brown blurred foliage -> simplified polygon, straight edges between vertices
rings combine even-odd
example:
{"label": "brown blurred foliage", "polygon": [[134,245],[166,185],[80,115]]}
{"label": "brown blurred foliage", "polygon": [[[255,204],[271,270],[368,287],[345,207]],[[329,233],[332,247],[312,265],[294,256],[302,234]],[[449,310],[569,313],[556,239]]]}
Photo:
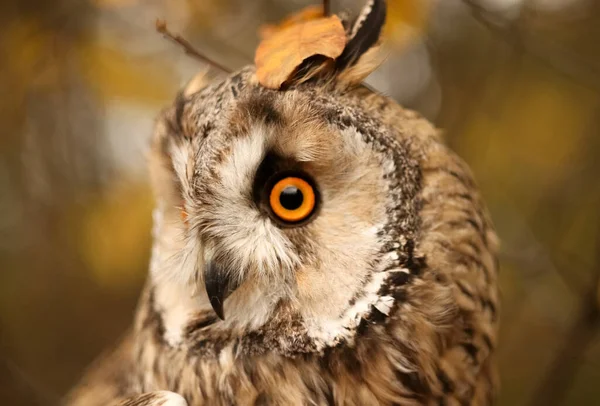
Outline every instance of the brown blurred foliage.
{"label": "brown blurred foliage", "polygon": [[[144,152],[156,112],[172,98],[180,85],[206,67],[154,33],[154,20],[161,17],[210,58],[234,69],[251,62],[258,39],[257,29],[307,5],[311,1],[171,0],[25,0],[0,3],[0,222],[0,403],[14,405],[54,405],[95,356],[117,339],[128,326],[145,273],[149,255],[152,200],[144,170]],[[600,396],[600,288],[600,181],[600,4],[592,0],[390,0],[387,60],[367,83],[426,115],[446,131],[447,141],[472,167],[488,203],[503,243],[501,257],[502,325],[498,360],[502,378],[501,405],[595,404]],[[333,9],[361,7],[362,0],[331,1]]]}

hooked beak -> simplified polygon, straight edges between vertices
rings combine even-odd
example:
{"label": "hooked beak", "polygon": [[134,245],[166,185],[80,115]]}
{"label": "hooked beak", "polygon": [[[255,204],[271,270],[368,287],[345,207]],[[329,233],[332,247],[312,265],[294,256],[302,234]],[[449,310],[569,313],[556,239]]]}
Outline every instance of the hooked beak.
{"label": "hooked beak", "polygon": [[211,260],[205,265],[204,276],[205,288],[211,305],[218,317],[222,320],[224,320],[224,313],[223,306],[225,299],[236,289],[230,282],[230,276],[228,270]]}

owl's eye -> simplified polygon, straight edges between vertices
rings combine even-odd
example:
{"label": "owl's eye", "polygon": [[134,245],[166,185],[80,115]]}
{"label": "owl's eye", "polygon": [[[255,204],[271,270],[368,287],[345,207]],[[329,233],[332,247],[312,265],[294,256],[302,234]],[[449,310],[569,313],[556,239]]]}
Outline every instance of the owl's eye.
{"label": "owl's eye", "polygon": [[269,203],[272,213],[279,219],[286,223],[297,223],[307,219],[313,214],[316,204],[315,190],[309,181],[297,176],[288,176],[279,180],[273,185],[269,194]]}

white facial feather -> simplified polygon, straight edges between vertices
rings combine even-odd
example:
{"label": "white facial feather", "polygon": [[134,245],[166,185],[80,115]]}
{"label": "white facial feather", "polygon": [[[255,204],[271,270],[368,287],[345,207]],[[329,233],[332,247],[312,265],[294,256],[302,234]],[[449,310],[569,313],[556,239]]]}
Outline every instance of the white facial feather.
{"label": "white facial feather", "polygon": [[190,187],[189,181],[191,178],[191,171],[193,171],[193,159],[191,159],[192,155],[192,145],[191,141],[185,140],[182,143],[178,144],[173,143],[170,150],[173,167],[181,185],[183,190],[188,190]]}
{"label": "white facial feather", "polygon": [[237,199],[244,196],[245,192],[251,191],[254,175],[266,152],[265,147],[268,140],[270,131],[263,126],[257,126],[252,128],[248,135],[235,139],[225,162],[221,167],[219,172],[222,185],[221,191],[224,198]]}
{"label": "white facial feather", "polygon": [[222,184],[217,190],[213,212],[214,222],[206,229],[213,235],[218,236],[222,243],[220,249],[232,254],[227,259],[231,261],[231,267],[238,270],[240,280],[244,279],[250,269],[254,270],[260,278],[268,278],[280,282],[289,277],[289,273],[298,263],[298,259],[293,250],[290,242],[280,229],[273,225],[271,221],[263,215],[249,198],[252,194],[254,176],[264,157],[268,143],[272,138],[272,131],[258,125],[246,136],[233,141],[231,152],[224,164],[219,171]]}
{"label": "white facial feather", "polygon": [[[386,199],[379,193],[384,187],[383,172],[396,170],[393,163],[379,161],[378,155],[365,144],[360,133],[353,128],[329,135],[331,143],[324,149],[322,141],[307,134],[303,137],[299,122],[294,129],[280,135],[262,125],[253,126],[249,133],[231,141],[226,158],[217,168],[218,185],[211,187],[211,201],[192,213],[187,230],[179,220],[179,227],[169,227],[170,233],[162,232],[159,241],[166,235],[171,244],[163,244],[160,264],[156,273],[163,277],[168,274],[178,288],[165,289],[163,301],[176,296],[175,290],[197,286],[194,297],[185,300],[195,309],[210,308],[203,287],[201,271],[205,262],[219,252],[226,268],[235,273],[229,277],[247,282],[232,294],[225,303],[226,320],[221,327],[231,326],[257,328],[267,322],[279,300],[284,297],[291,301],[303,317],[308,333],[319,347],[334,345],[342,339],[350,340],[356,327],[373,306],[386,315],[393,305],[393,297],[381,297],[377,294],[389,273],[375,270],[368,278],[372,261],[379,257],[383,242],[378,236],[385,219]],[[303,264],[286,234],[258,209],[252,199],[254,176],[269,148],[300,161],[319,158],[318,165],[328,159],[338,163],[332,171],[320,174],[322,196],[325,202],[312,228],[316,233],[317,261],[308,267]],[[173,167],[183,189],[190,188],[195,169],[190,164],[198,147],[189,142],[183,142],[172,148]],[[176,305],[170,305],[175,309],[165,316],[171,319],[165,323],[169,342],[177,342],[188,315]],[[393,269],[398,259],[392,253],[379,261],[381,269]],[[199,233],[210,236],[203,247]],[[353,305],[348,305],[354,295],[359,295]],[[370,200],[374,203],[365,209],[364,202]],[[201,221],[202,231],[194,226]]]}

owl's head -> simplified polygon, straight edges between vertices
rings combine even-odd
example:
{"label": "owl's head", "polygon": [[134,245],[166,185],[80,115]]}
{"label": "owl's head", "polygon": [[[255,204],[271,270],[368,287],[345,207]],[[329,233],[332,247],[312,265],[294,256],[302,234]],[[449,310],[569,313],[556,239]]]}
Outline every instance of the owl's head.
{"label": "owl's head", "polygon": [[[285,345],[289,348],[296,344],[319,348],[351,339],[366,321],[390,315],[410,284],[417,286],[426,262],[422,259],[435,250],[423,237],[423,164],[451,159],[437,139],[436,131],[424,120],[352,80],[367,69],[357,62],[344,69],[345,75],[314,77],[281,90],[267,89],[257,81],[254,67],[245,68],[220,82],[199,86],[195,83],[181,93],[172,107],[165,111],[158,123],[151,154],[151,171],[158,202],[155,218],[156,242],[151,276],[163,308],[186,303],[184,319],[191,313],[219,315],[211,321],[228,329],[250,331],[269,325],[294,336]],[[439,282],[414,294],[412,300],[429,301],[427,305],[445,315],[452,313],[451,293],[442,271],[427,276]],[[440,180],[448,183],[448,192],[461,191],[449,180]],[[448,259],[440,254],[440,265]],[[455,173],[462,176],[462,166]]]}

